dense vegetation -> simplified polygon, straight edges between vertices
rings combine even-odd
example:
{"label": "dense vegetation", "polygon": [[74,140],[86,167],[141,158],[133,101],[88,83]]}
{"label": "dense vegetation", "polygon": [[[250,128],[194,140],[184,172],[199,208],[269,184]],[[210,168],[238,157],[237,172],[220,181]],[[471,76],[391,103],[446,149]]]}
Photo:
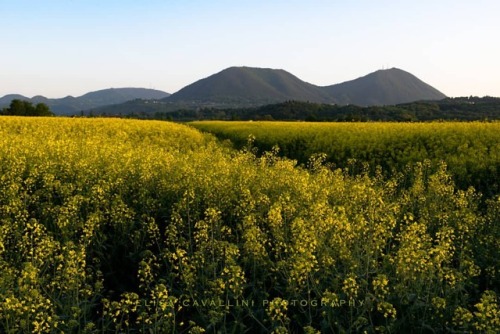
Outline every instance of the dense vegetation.
{"label": "dense vegetation", "polygon": [[[196,333],[205,332],[297,333],[384,332],[391,333],[500,332],[500,258],[500,197],[494,196],[479,207],[480,197],[473,189],[461,190],[456,188],[444,163],[434,170],[429,161],[414,163],[403,172],[386,176],[326,167],[318,154],[304,167],[270,152],[257,157],[252,146],[237,152],[190,127],[164,122],[98,119],[73,119],[0,117],[0,332],[11,333]],[[461,148],[464,159],[475,151]]]}
{"label": "dense vegetation", "polygon": [[362,169],[365,163],[369,164],[373,175],[377,166],[381,166],[386,175],[404,171],[407,165],[429,159],[435,169],[441,161],[445,161],[457,185],[462,189],[472,186],[489,197],[500,192],[500,123],[338,123],[230,122],[193,122],[194,127],[216,134],[220,139],[229,139],[239,147],[246,146],[249,135],[254,138],[253,144],[262,151],[272,150],[273,146],[278,145],[280,154],[305,164],[311,155],[324,152],[327,161],[333,163],[335,167]]}
{"label": "dense vegetation", "polygon": [[92,115],[129,117],[134,118],[184,121],[203,120],[283,120],[326,121],[360,122],[373,121],[393,121],[402,122],[413,121],[452,120],[461,121],[484,120],[500,120],[500,98],[486,97],[463,97],[461,98],[448,98],[437,101],[417,102],[395,105],[364,107],[353,105],[338,105],[291,101],[251,108],[216,108],[210,107],[196,108],[185,103],[181,104],[156,101],[135,100],[119,105],[106,107],[92,111]]}
{"label": "dense vegetation", "polygon": [[47,105],[43,103],[39,103],[34,106],[31,102],[15,99],[10,102],[10,107],[4,108],[0,111],[0,115],[23,116],[54,116],[54,114]]}

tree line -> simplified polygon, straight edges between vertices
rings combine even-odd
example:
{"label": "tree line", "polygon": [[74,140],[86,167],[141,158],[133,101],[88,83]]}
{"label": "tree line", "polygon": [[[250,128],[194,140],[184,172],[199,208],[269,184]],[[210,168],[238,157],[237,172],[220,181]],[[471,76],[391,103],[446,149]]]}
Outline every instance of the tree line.
{"label": "tree line", "polygon": [[39,103],[34,106],[31,102],[17,99],[11,100],[11,102],[9,107],[4,108],[0,111],[0,115],[19,116],[54,116],[54,114],[47,105],[43,103]]}
{"label": "tree line", "polygon": [[500,120],[500,98],[490,97],[471,97],[448,98],[437,101],[421,101],[395,105],[379,106],[365,106],[326,104],[298,101],[289,101],[257,107],[239,108],[227,108],[223,109],[210,107],[203,107],[195,109],[183,108],[175,111],[166,109],[165,105],[160,104],[154,105],[140,105],[136,104],[120,109],[119,113],[113,112],[93,112],[91,116],[114,116],[132,118],[169,120],[178,121],[209,120],[277,120],[361,122],[374,121],[417,122],[439,120],[468,121]]}

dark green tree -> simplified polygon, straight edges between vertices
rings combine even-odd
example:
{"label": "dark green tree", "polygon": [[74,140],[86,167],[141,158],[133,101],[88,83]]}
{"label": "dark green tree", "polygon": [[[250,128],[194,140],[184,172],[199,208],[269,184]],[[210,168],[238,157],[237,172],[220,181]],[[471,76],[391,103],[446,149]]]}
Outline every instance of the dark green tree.
{"label": "dark green tree", "polygon": [[5,110],[7,115],[25,116],[29,112],[32,107],[32,103],[25,101],[16,99],[11,101],[10,106],[10,107]]}
{"label": "dark green tree", "polygon": [[42,103],[38,103],[35,108],[35,115],[32,116],[54,116],[54,114],[46,104]]}
{"label": "dark green tree", "polygon": [[54,114],[47,105],[43,103],[39,103],[35,106],[30,102],[17,99],[11,100],[10,107],[2,109],[1,115],[22,116],[54,116]]}

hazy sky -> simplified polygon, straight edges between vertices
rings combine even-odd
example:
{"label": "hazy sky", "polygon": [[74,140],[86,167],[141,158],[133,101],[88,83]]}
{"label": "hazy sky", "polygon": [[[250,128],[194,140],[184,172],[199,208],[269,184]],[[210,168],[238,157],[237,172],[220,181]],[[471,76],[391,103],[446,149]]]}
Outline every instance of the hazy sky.
{"label": "hazy sky", "polygon": [[450,96],[487,95],[500,96],[500,0],[434,0],[308,1],[277,1],[105,0],[0,0],[0,97],[11,92],[28,96],[41,95],[48,97],[78,96],[90,91],[113,87],[142,87],[158,89],[173,93],[188,84],[232,66],[253,66],[285,69],[303,80],[318,85],[328,85],[354,79],[382,68],[395,67],[408,71]]}

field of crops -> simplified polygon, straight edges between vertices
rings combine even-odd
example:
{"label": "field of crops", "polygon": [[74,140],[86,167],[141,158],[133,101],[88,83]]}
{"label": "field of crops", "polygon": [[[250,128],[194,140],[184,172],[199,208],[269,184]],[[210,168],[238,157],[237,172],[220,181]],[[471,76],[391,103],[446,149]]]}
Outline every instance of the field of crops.
{"label": "field of crops", "polygon": [[470,185],[489,197],[500,193],[500,122],[485,123],[477,122],[466,123],[462,122],[428,123],[314,123],[292,122],[233,122],[211,121],[190,123],[196,128],[213,133],[221,139],[229,139],[238,147],[246,146],[250,135],[253,139],[253,145],[261,151],[271,151],[274,145],[279,147],[280,155],[295,159],[300,163],[306,163],[312,154],[325,153],[327,160],[339,168],[348,167],[357,171],[364,168],[363,164],[368,163],[373,173],[377,166],[381,166],[387,176],[397,171],[404,171],[407,165],[429,159],[436,168],[444,160],[458,187],[466,190]]}
{"label": "field of crops", "polygon": [[[500,332],[500,257],[500,198],[493,193],[485,200],[472,188],[463,190],[456,186],[445,164],[422,160],[406,168],[404,173],[376,173],[330,168],[319,155],[303,166],[270,152],[255,155],[251,146],[238,151],[191,127],[165,122],[121,120],[0,117],[0,333],[320,333],[378,332],[394,333]],[[490,124],[463,124],[471,130],[481,127],[463,147],[434,143],[445,153],[461,154],[464,161],[498,167],[498,123]],[[395,158],[405,156],[405,132],[390,124],[374,133],[365,128],[365,143],[353,129],[343,142],[355,154],[361,145],[381,152],[390,145],[392,136],[399,136],[402,153],[394,149]],[[426,132],[412,136],[421,139],[421,151],[440,129],[458,141],[468,137],[455,124],[437,124]],[[348,129],[340,126],[333,132],[348,135]],[[279,137],[279,125],[266,133]],[[350,157],[346,152],[337,165],[348,166],[343,159]],[[249,132],[235,131],[245,139]],[[311,132],[320,140],[320,129]],[[251,131],[258,141],[261,134]]]}

